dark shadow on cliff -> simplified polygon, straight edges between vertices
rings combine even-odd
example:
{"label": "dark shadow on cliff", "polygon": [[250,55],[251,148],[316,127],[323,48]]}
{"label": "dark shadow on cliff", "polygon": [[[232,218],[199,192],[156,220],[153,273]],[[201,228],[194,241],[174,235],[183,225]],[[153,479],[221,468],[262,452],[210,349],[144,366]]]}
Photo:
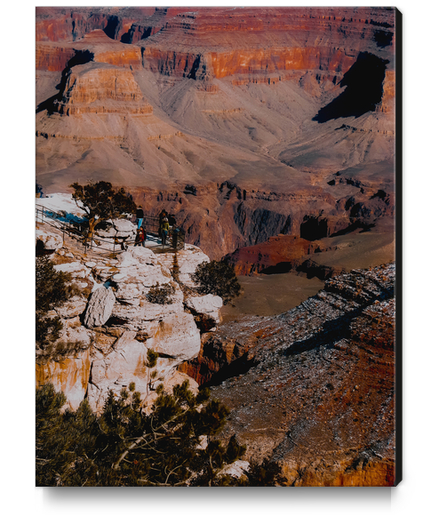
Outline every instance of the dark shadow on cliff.
{"label": "dark shadow on cliff", "polygon": [[282,274],[290,272],[292,270],[293,266],[291,262],[283,261],[285,262],[280,262],[275,265],[270,266],[262,270],[261,271],[260,273],[267,275]]}
{"label": "dark shadow on cliff", "polygon": [[94,60],[94,54],[87,50],[83,51],[76,51],[76,53],[68,62],[66,66],[62,72],[61,81],[56,87],[59,91],[57,94],[40,103],[36,109],[36,114],[45,110],[51,115],[55,110],[54,106],[56,102],[61,100],[70,71],[74,66],[85,64]]}
{"label": "dark shadow on cliff", "polygon": [[370,111],[375,111],[376,105],[381,102],[383,93],[383,81],[385,77],[386,66],[389,62],[367,52],[361,52],[356,61],[346,73],[339,84],[340,88],[346,86],[346,89],[339,96],[326,106],[325,105],[312,120],[321,123],[342,117],[358,117]]}
{"label": "dark shadow on cliff", "polygon": [[244,355],[225,366],[213,375],[211,377],[208,381],[201,385],[200,388],[216,386],[220,385],[224,381],[232,377],[236,377],[242,375],[246,373],[253,367],[257,365],[257,363],[254,359],[250,359],[247,352]]}
{"label": "dark shadow on cliff", "polygon": [[120,22],[119,17],[115,15],[112,15],[108,17],[108,18],[106,27],[103,29],[105,33],[109,38],[114,40],[117,38],[118,32],[121,26]]}
{"label": "dark shadow on cliff", "polygon": [[350,338],[350,324],[356,318],[362,315],[363,311],[369,306],[373,304],[376,300],[381,301],[394,297],[394,288],[392,284],[386,289],[382,289],[380,294],[371,296],[369,300],[360,306],[344,314],[338,318],[324,322],[321,327],[319,332],[313,334],[310,338],[295,342],[287,348],[281,350],[280,354],[286,357],[299,354],[321,346],[331,346],[336,342],[344,338]]}

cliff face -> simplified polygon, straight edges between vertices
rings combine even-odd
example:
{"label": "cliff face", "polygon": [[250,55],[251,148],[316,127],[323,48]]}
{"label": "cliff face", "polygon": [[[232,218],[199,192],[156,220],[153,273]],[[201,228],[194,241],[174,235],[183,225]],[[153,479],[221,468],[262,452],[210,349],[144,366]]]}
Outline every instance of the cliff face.
{"label": "cliff face", "polygon": [[[198,245],[213,258],[220,258],[242,247],[259,244],[280,233],[312,240],[359,226],[372,226],[377,219],[394,217],[394,80],[395,10],[382,8],[209,8],[205,9],[103,8],[41,8],[37,10],[37,36],[36,59],[38,83],[37,144],[37,169],[39,181],[47,192],[67,191],[71,175],[77,182],[99,177],[129,188],[152,215],[164,208],[176,214],[190,243]],[[371,99],[363,98],[368,88],[374,92]],[[360,114],[354,110],[357,105],[364,106]],[[380,73],[372,73],[376,62]]]}
{"label": "cliff face", "polygon": [[[333,74],[332,79],[346,72],[360,52],[376,46],[385,47],[392,43],[394,28],[393,12],[368,8],[347,9],[339,8],[270,8],[248,8],[234,9],[212,8],[179,14],[166,23],[162,32],[139,43],[144,49],[144,65],[153,69],[156,65],[162,73],[184,76],[191,72],[186,66],[195,63],[197,77],[212,77],[221,78],[238,74],[245,75],[278,73],[293,70],[318,70]],[[181,56],[175,63],[172,59],[173,44]]]}
{"label": "cliff face", "polygon": [[72,115],[88,113],[152,114],[152,107],[144,102],[143,96],[130,70],[115,67],[107,65],[98,65],[88,64],[74,67],[66,77],[65,85],[62,97],[54,102],[53,109],[61,114]]}
{"label": "cliff face", "polygon": [[317,251],[321,253],[322,247],[318,242],[313,242],[294,236],[283,235],[270,237],[266,242],[253,246],[243,247],[225,258],[233,264],[235,271],[238,275],[247,275],[263,273],[281,273],[290,271],[300,265],[304,256],[311,254]]}
{"label": "cliff face", "polygon": [[158,10],[150,7],[132,8],[133,9],[111,7],[103,8],[96,7],[92,8],[80,7],[65,8],[47,7],[36,7],[36,41],[58,41],[75,40],[81,38],[86,34],[94,30],[99,29],[105,30],[111,37],[121,38],[122,34],[127,31],[136,18],[142,18],[147,19],[153,15]]}
{"label": "cliff face", "polygon": [[231,408],[231,420],[224,437],[234,433],[248,445],[247,458],[260,459],[265,456],[281,465],[289,486],[389,486],[394,484],[395,470],[394,346],[395,336],[394,265],[389,265],[367,270],[359,270],[327,280],[323,290],[294,309],[276,317],[252,317],[222,326],[215,335],[207,335],[198,357],[181,367],[200,383],[212,385],[213,394]]}
{"label": "cliff face", "polygon": [[[112,240],[105,240],[109,235],[134,236],[135,226],[126,220],[116,220],[113,228],[98,232],[97,250],[85,254],[82,244],[67,236],[63,242],[60,222],[38,223],[37,239],[43,242],[57,271],[70,272],[76,295],[51,313],[60,317],[63,327],[58,341],[49,348],[38,348],[36,360],[36,386],[51,382],[57,390],[64,392],[72,409],[76,409],[85,397],[93,410],[99,413],[110,390],[117,394],[134,381],[147,409],[156,397],[155,387],[162,382],[168,390],[188,377],[176,370],[180,363],[195,356],[199,352],[201,335],[207,330],[201,323],[202,317],[212,321],[210,328],[215,327],[220,321],[218,313],[222,303],[221,299],[212,295],[203,296],[193,293],[194,284],[191,277],[198,264],[209,259],[198,248],[190,246],[178,252],[178,273],[174,280],[172,255],[155,253],[149,248],[135,247],[116,254],[112,253]],[[171,287],[171,293],[166,303],[150,301],[148,295],[151,288]],[[158,364],[150,369],[146,365],[149,348],[159,353]],[[56,198],[38,199],[40,206],[49,206]],[[190,379],[193,389],[197,385]],[[66,212],[69,207],[63,202]]]}
{"label": "cliff face", "polygon": [[[142,68],[141,51],[139,47],[132,45],[127,45],[118,41],[110,39],[103,30],[98,29],[88,33],[80,39],[73,42],[38,42],[36,45],[36,70],[59,71],[63,71],[68,65],[69,67],[86,62],[91,61],[110,64],[117,66],[123,66],[132,69],[137,69]],[[83,59],[84,55],[88,58]]]}

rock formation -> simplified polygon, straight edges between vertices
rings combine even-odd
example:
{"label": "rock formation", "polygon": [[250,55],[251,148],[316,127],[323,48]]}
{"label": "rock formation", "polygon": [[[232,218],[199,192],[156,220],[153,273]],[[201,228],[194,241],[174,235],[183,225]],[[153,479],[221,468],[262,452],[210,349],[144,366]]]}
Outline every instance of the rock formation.
{"label": "rock formation", "polygon": [[86,64],[74,67],[67,76],[63,94],[59,100],[54,102],[53,109],[57,112],[68,116],[86,113],[106,113],[137,114],[152,114],[152,107],[145,103],[141,92],[130,70],[126,70],[105,64],[101,65]]}
{"label": "rock formation", "polygon": [[88,302],[83,322],[86,327],[90,329],[96,327],[103,326],[107,321],[110,318],[115,301],[115,296],[111,287],[106,287],[102,286],[93,292]]}
{"label": "rock formation", "polygon": [[[200,297],[193,289],[194,284],[191,277],[198,263],[209,259],[197,248],[189,245],[177,252],[179,274],[172,276],[172,255],[154,253],[150,248],[132,247],[128,250],[112,254],[112,245],[98,245],[96,250],[85,253],[82,245],[69,236],[61,237],[61,220],[40,224],[36,236],[44,242],[56,269],[70,274],[75,293],[73,297],[55,310],[55,314],[60,317],[63,327],[58,341],[51,349],[38,349],[36,368],[36,385],[52,382],[56,389],[64,392],[72,409],[76,409],[83,399],[87,398],[95,411],[100,411],[110,389],[117,393],[133,381],[148,408],[156,397],[155,388],[162,382],[168,390],[188,377],[177,370],[179,364],[196,356],[199,352],[201,336],[220,322],[219,311],[222,305],[222,299],[211,295]],[[158,288],[168,284],[173,292],[165,304],[155,303],[149,295],[151,288]],[[157,365],[151,369],[146,366],[149,348],[159,354]],[[130,222],[119,220],[113,222],[118,230],[128,231]],[[201,319],[204,314],[213,322],[207,330]],[[102,241],[113,229],[107,229],[98,236]],[[46,201],[46,205],[55,204],[55,195]],[[197,385],[189,378],[193,388]]]}
{"label": "rock formation", "polygon": [[[394,483],[394,272],[394,242],[395,196],[395,53],[397,48],[396,9],[370,7],[296,8],[149,8],[41,8],[36,10],[36,177],[45,194],[70,193],[70,183],[105,180],[128,189],[147,215],[158,216],[162,208],[174,216],[186,235],[187,247],[176,256],[136,247],[113,257],[107,236],[131,233],[126,221],[97,236],[98,249],[107,255],[85,255],[55,229],[39,228],[37,235],[59,270],[69,271],[81,293],[56,310],[64,325],[54,359],[41,351],[37,359],[37,384],[50,380],[66,393],[73,408],[86,396],[95,410],[100,411],[109,388],[119,391],[133,381],[149,407],[160,382],[169,388],[188,374],[200,385],[210,384],[215,395],[233,410],[224,437],[236,432],[249,449],[246,459],[267,457],[280,465],[289,485],[390,485]],[[323,290],[292,310],[274,317],[246,317],[219,326],[221,299],[194,294],[191,276],[199,262],[225,258],[231,262],[238,273],[248,275],[293,271],[327,281]],[[165,305],[152,302],[150,292],[167,286],[171,294]],[[149,348],[160,352],[156,369],[146,367]],[[103,292],[116,301],[92,308]]]}
{"label": "rock formation", "polygon": [[314,240],[311,219],[321,226],[320,237],[372,224],[379,218],[394,218],[394,108],[395,10],[383,8],[165,8],[37,8],[37,178],[47,192],[67,191],[71,176],[83,182],[100,177],[133,190],[134,197],[152,215],[164,208],[175,214],[190,243],[197,245],[212,258],[219,258],[242,247],[259,244],[280,233]]}
{"label": "rock formation", "polygon": [[256,245],[241,248],[231,255],[226,256],[226,260],[231,263],[234,267],[236,274],[241,275],[249,275],[261,273],[286,273],[293,269],[297,269],[302,263],[304,257],[317,252],[321,252],[324,248],[321,242],[317,241],[313,242],[296,236],[280,235],[271,237],[263,243]]}
{"label": "rock formation", "polygon": [[359,270],[327,280],[323,290],[291,311],[275,317],[250,317],[235,323],[224,324],[214,335],[207,334],[197,358],[183,365],[181,369],[191,375],[201,384],[213,384],[213,394],[231,407],[231,417],[225,436],[235,433],[248,447],[246,459],[267,457],[281,465],[289,486],[385,486],[395,484],[395,385],[394,364],[395,336],[394,265],[386,265],[374,269]]}

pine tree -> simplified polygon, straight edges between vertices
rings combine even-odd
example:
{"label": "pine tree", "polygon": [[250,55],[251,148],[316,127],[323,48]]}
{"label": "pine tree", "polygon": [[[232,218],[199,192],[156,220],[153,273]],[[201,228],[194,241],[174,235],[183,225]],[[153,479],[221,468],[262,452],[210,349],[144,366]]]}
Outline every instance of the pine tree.
{"label": "pine tree", "polygon": [[211,260],[213,261],[202,263],[198,265],[195,272],[192,277],[198,286],[198,291],[203,294],[212,294],[220,296],[225,304],[231,301],[232,299],[240,294],[241,288],[237,278],[233,267],[228,263],[221,261]]}
{"label": "pine tree", "polygon": [[136,205],[131,196],[122,188],[115,190],[110,182],[102,181],[91,183],[83,186],[75,182],[69,186],[74,190],[72,195],[78,206],[84,210],[87,216],[89,225],[86,237],[89,241],[93,236],[97,225],[104,221],[117,218],[126,213],[130,214],[136,212]]}
{"label": "pine tree", "polygon": [[67,284],[70,280],[70,275],[63,272],[56,272],[53,264],[48,256],[38,256],[36,259],[36,342],[39,347],[43,348],[57,340],[63,326],[59,317],[51,314],[49,312],[63,303],[72,295],[72,288]]}
{"label": "pine tree", "polygon": [[[210,400],[208,389],[193,395],[186,380],[183,384],[175,386],[171,395],[161,389],[149,415],[143,411],[140,396],[131,383],[117,398],[111,391],[106,400],[102,414],[98,418],[91,410],[87,401],[83,401],[76,412],[60,411],[66,400],[62,393],[56,393],[51,385],[45,385],[36,391],[36,484],[47,486],[158,486],[210,485],[225,484],[230,479],[217,474],[225,464],[234,461],[244,454],[245,448],[232,439],[226,446],[214,438],[224,425],[229,411],[217,400]],[[202,436],[208,436],[210,441],[206,448],[201,447]]]}

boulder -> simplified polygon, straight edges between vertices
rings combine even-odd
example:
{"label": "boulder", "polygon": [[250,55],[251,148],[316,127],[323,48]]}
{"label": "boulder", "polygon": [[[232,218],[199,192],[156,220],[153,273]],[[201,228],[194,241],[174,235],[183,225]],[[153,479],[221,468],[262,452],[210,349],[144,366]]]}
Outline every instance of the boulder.
{"label": "boulder", "polygon": [[193,310],[200,314],[208,314],[213,316],[218,319],[218,314],[219,310],[223,305],[223,301],[221,297],[212,294],[208,294],[201,297],[189,297],[186,302],[186,305]]}
{"label": "boulder", "polygon": [[63,328],[60,333],[59,340],[67,348],[71,349],[72,353],[86,349],[90,347],[91,341],[90,331],[81,325],[80,319],[79,315],[74,317],[62,317]]}
{"label": "boulder", "polygon": [[79,262],[75,262],[59,264],[53,266],[57,272],[61,272],[70,273],[73,278],[85,278],[89,276],[90,270],[85,266]]}
{"label": "boulder", "polygon": [[97,289],[91,294],[84,317],[84,325],[89,328],[101,326],[108,320],[111,315],[115,301],[115,296],[111,287],[107,288],[103,286]]}
{"label": "boulder", "polygon": [[200,346],[200,333],[192,315],[187,313],[181,313],[169,315],[160,320],[158,328],[153,338],[147,342],[148,346],[153,348],[157,352],[170,356],[180,361],[191,359],[199,354]]}
{"label": "boulder", "polygon": [[143,329],[147,330],[148,323],[154,321],[158,322],[161,318],[171,315],[183,313],[184,309],[183,302],[183,292],[177,287],[174,292],[170,297],[171,303],[162,304],[149,302],[146,297],[150,289],[137,282],[119,283],[116,294],[117,302],[115,304],[112,315],[125,321],[130,329],[138,330]]}
{"label": "boulder", "polygon": [[[129,258],[118,265],[118,272],[112,276],[113,281],[120,286],[124,283],[136,283],[148,287],[154,286],[158,283],[161,284],[165,284],[171,281],[171,274],[159,265],[154,263],[148,264],[144,262],[140,262],[129,255]],[[141,250],[149,250],[144,248]]]}
{"label": "boulder", "polygon": [[[155,390],[162,382],[166,391],[170,392],[174,386],[188,379],[192,390],[197,393],[198,383],[177,370],[182,360],[195,358],[200,349],[200,333],[195,320],[207,312],[216,320],[222,300],[212,295],[192,299],[189,304],[193,310],[193,315],[184,311],[184,293],[171,274],[173,253],[156,254],[147,248],[136,247],[107,258],[97,245],[89,258],[83,255],[81,262],[70,252],[67,239],[63,251],[71,262],[55,266],[57,270],[71,273],[73,285],[79,284],[84,287],[94,286],[88,301],[76,295],[50,313],[60,315],[63,326],[56,349],[58,357],[52,358],[39,356],[38,369],[38,385],[51,381],[71,399],[69,406],[76,409],[85,396],[94,412],[101,413],[108,394],[111,389],[117,396],[133,382],[145,406],[149,410],[157,395]],[[198,248],[191,247],[181,251],[180,263],[189,275],[194,271],[198,262],[208,259]],[[152,296],[150,302],[147,295],[157,283],[162,287],[169,284],[173,289],[168,298]],[[159,353],[159,357],[154,368],[149,369],[146,365],[149,348]],[[51,227],[46,230],[47,236],[57,233]],[[155,377],[151,377],[152,372],[156,372]],[[129,222],[125,221],[126,230]]]}
{"label": "boulder", "polygon": [[121,266],[124,267],[141,264],[146,264],[150,265],[155,264],[157,260],[156,256],[153,251],[148,248],[144,247],[131,247],[128,251],[121,254],[118,259]]}
{"label": "boulder", "polygon": [[108,221],[113,225],[108,230],[104,231],[98,231],[100,235],[102,235],[105,237],[114,237],[116,236],[121,238],[124,237],[133,237],[136,231],[136,226],[130,220],[124,219],[116,219]]}
{"label": "boulder", "polygon": [[87,301],[82,297],[74,296],[60,306],[55,308],[55,312],[61,317],[65,319],[70,319],[78,316],[82,314],[86,307]]}
{"label": "boulder", "polygon": [[[110,389],[118,396],[123,388],[127,388],[133,382],[135,386],[135,390],[141,393],[141,398],[148,407],[153,403],[157,395],[154,389],[162,380],[167,393],[171,393],[174,386],[188,380],[192,391],[196,394],[198,390],[198,384],[192,379],[180,372],[176,371],[178,360],[165,357],[159,357],[156,366],[150,369],[146,367],[148,348],[163,347],[151,338],[145,344],[135,339],[136,331],[125,331],[112,347],[111,351],[107,355],[98,349],[93,349],[91,373],[88,386],[87,397],[92,409],[99,413],[102,409],[107,395]],[[150,378],[150,372],[157,372],[155,380]]]}
{"label": "boulder", "polygon": [[[193,245],[186,244],[184,249],[177,252],[178,274],[178,280],[188,287],[197,287],[196,283],[192,280],[192,276],[196,271],[197,266],[202,263],[210,261],[208,256],[202,252],[202,250]],[[172,271],[174,267],[174,254],[170,253],[157,255],[158,261],[165,269]]]}

